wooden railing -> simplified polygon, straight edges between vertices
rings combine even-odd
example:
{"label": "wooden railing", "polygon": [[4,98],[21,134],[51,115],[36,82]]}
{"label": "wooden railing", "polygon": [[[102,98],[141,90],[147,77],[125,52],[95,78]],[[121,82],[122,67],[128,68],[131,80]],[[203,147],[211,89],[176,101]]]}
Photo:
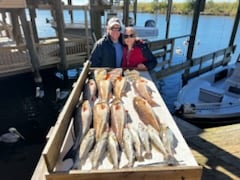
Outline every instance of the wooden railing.
{"label": "wooden railing", "polygon": [[185,62],[180,62],[176,64],[173,65],[172,62],[174,50],[175,40],[179,38],[185,37],[187,36],[180,36],[182,37],[178,37],[165,40],[159,40],[151,42],[148,42],[148,44],[153,53],[157,58],[158,59],[158,63],[156,67],[151,71],[152,76],[154,80],[158,80],[165,77],[180,71],[185,70],[184,74],[182,76],[183,84],[184,84],[190,79],[206,72],[215,68],[223,65],[227,65],[228,63],[231,59],[231,55],[234,51],[236,47],[235,45],[201,56],[196,58],[188,59],[186,58]]}
{"label": "wooden railing", "polygon": [[[3,77],[33,71],[32,65],[28,49],[27,50],[26,45],[22,45],[18,46],[0,47],[0,77]],[[60,49],[58,41],[36,44],[36,51],[38,55],[39,63],[40,67],[38,68],[43,69],[53,67],[57,67],[61,63],[60,54]],[[81,66],[88,57],[87,41],[83,39],[76,39],[78,40],[65,41],[66,52],[67,62],[67,68]]]}
{"label": "wooden railing", "polygon": [[26,46],[22,45],[23,46],[17,46],[11,47],[13,46],[7,47],[1,47],[0,50],[0,77],[3,77],[16,74],[16,73],[23,72],[31,71],[32,69],[29,54],[27,48],[26,50]]}
{"label": "wooden railing", "polygon": [[[231,55],[235,48],[235,46],[231,46],[208,54],[203,56],[191,59],[184,62],[178,63],[173,65],[172,61],[173,59],[175,40],[179,38],[187,37],[188,35],[183,36],[164,40],[159,40],[148,42],[148,44],[154,55],[157,57],[158,61],[157,67],[152,70],[151,73],[154,80],[157,80],[180,71],[185,70],[185,72],[182,76],[183,82],[187,82],[190,79],[196,76],[222,65],[226,65],[230,61]],[[0,50],[1,57],[0,60],[0,77],[26,72],[30,72],[33,70],[29,53],[25,45],[10,47],[1,47]],[[73,68],[81,66],[89,56],[89,51],[86,39],[77,39],[75,40],[66,40],[65,42],[67,62],[67,68]],[[36,50],[37,50],[40,68],[41,69],[53,67],[57,67],[61,63],[60,54],[60,49],[58,41],[54,41],[45,43],[36,44]]]}

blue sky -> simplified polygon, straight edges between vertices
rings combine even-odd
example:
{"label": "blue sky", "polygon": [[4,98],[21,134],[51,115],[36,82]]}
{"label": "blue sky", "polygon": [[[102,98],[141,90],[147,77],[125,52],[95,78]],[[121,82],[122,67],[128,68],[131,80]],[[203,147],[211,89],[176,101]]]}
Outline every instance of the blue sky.
{"label": "blue sky", "polygon": [[[88,3],[88,0],[72,0],[73,4],[76,5],[80,4],[84,4]],[[236,0],[213,0],[213,2],[236,2]],[[186,0],[173,0],[173,3],[178,2],[186,2]],[[152,2],[152,0],[138,0],[138,2]],[[67,0],[61,0],[65,2],[65,4],[67,4]],[[158,1],[161,2],[161,0]]]}
{"label": "blue sky", "polygon": [[[75,5],[80,4],[84,4],[88,3],[88,0],[72,0],[73,4]],[[236,0],[213,0],[213,2],[236,2]],[[152,0],[138,0],[138,2],[152,2]],[[186,0],[173,0],[173,2],[186,2]],[[67,0],[61,0],[64,1],[67,5]],[[158,1],[161,2],[161,0]]]}

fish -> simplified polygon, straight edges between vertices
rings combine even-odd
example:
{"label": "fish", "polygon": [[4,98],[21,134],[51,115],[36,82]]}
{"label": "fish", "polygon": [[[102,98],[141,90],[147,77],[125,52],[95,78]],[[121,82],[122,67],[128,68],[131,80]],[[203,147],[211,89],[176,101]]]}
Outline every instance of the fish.
{"label": "fish", "polygon": [[86,100],[90,100],[88,101],[92,104],[94,104],[94,103],[97,98],[97,87],[96,83],[94,79],[89,79],[85,85],[85,87],[83,93],[83,98]]}
{"label": "fish", "polygon": [[98,141],[100,137],[107,128],[108,128],[109,124],[110,109],[108,104],[105,102],[98,102],[98,103],[94,105],[93,114],[93,128],[94,128],[96,132],[95,137],[96,135],[96,141]]}
{"label": "fish", "polygon": [[96,82],[97,82],[102,79],[104,79],[107,74],[107,70],[103,68],[98,68],[94,70],[94,78]]}
{"label": "fish", "polygon": [[112,84],[110,80],[110,75],[107,74],[104,78],[105,79],[101,79],[97,81],[98,96],[99,100],[99,101],[104,102],[108,102],[112,94]]}
{"label": "fish", "polygon": [[150,125],[147,126],[150,139],[154,146],[163,154],[164,158],[164,160],[168,159],[169,154],[168,153],[165,148],[161,139],[158,131]]}
{"label": "fish", "polygon": [[73,159],[74,163],[74,165],[77,160],[77,153],[79,150],[82,139],[85,135],[89,129],[92,123],[92,109],[88,100],[86,100],[82,103],[78,103],[78,104],[75,109],[74,114],[74,120],[73,118],[74,124],[75,134],[76,138],[74,143],[72,146],[63,158],[63,162],[64,161],[67,159]]}
{"label": "fish", "polygon": [[80,145],[78,158],[78,162],[77,160],[74,166],[74,169],[79,169],[83,166],[85,162],[88,157],[89,152],[90,152],[93,147],[95,140],[95,130],[96,129],[93,128],[89,129],[85,136],[84,136]]}
{"label": "fish", "polygon": [[115,169],[119,168],[119,165],[121,156],[119,146],[115,133],[111,130],[110,130],[108,138],[108,150],[110,154],[110,158],[112,163],[113,163],[113,168]]}
{"label": "fish", "polygon": [[178,164],[177,160],[175,159],[174,154],[176,153],[175,148],[177,145],[177,141],[176,137],[175,137],[173,132],[170,128],[170,127],[165,124],[162,124],[161,127],[161,132],[160,134],[163,144],[167,151],[169,155],[168,160],[168,164],[170,165],[174,165]]}
{"label": "fish", "polygon": [[68,151],[63,158],[63,162],[64,161],[68,159],[72,159],[75,163],[77,157],[77,153],[79,150],[80,144],[83,136],[82,135],[82,122],[83,122],[81,118],[81,103],[79,102],[76,106],[74,110],[72,120],[73,120],[74,132],[74,142],[70,149]]}
{"label": "fish", "polygon": [[90,104],[90,101],[88,100],[84,100],[81,106],[81,113],[82,129],[82,136],[86,136],[85,135],[89,129],[93,121],[93,115],[92,108]]}
{"label": "fish", "polygon": [[122,96],[126,96],[126,91],[128,86],[128,82],[125,77],[121,76],[118,76],[113,82],[113,93],[115,97],[115,99],[120,100],[121,100]]}
{"label": "fish", "polygon": [[150,105],[154,107],[155,106],[159,106],[159,104],[155,102],[152,98],[152,97],[151,93],[152,94],[149,87],[147,85],[147,81],[142,78],[138,78],[133,81],[133,86],[136,93],[147,101]]}
{"label": "fish", "polygon": [[145,151],[144,158],[147,159],[152,159],[152,154],[151,150],[150,139],[147,128],[144,124],[140,123],[139,122],[138,128],[138,132],[141,142],[143,145]]}
{"label": "fish", "polygon": [[136,111],[138,115],[140,120],[146,125],[150,125],[149,124],[155,128],[159,133],[160,131],[160,120],[153,110],[152,108],[146,100],[139,96],[135,96],[133,99],[133,104]]}
{"label": "fish", "polygon": [[97,143],[96,141],[96,143],[93,150],[92,159],[91,158],[92,162],[92,169],[98,169],[99,166],[102,162],[104,158],[107,151],[108,135],[108,130],[106,130],[106,132],[105,130]]}
{"label": "fish", "polygon": [[129,168],[134,166],[135,156],[135,154],[133,144],[133,140],[130,132],[129,131],[129,130],[126,126],[123,130],[123,134],[124,150],[125,154],[128,160],[128,163],[122,167],[127,167]]}
{"label": "fish", "polygon": [[136,70],[132,70],[126,69],[128,70],[125,70],[123,74],[125,75],[123,76],[127,78],[127,81],[132,82],[140,77],[140,72]]}
{"label": "fish", "polygon": [[123,70],[122,68],[113,68],[112,70],[107,73],[110,75],[111,82],[113,82],[117,77],[122,76]]}
{"label": "fish", "polygon": [[121,149],[123,146],[123,131],[126,121],[127,116],[122,102],[118,101],[120,102],[113,103],[111,106],[110,113],[111,111],[111,127],[113,131],[116,135],[119,145],[120,143]]}
{"label": "fish", "polygon": [[127,126],[132,137],[134,148],[135,148],[136,156],[137,161],[141,162],[145,160],[144,159],[142,155],[143,149],[143,147],[140,140],[138,133],[130,123],[128,123]]}

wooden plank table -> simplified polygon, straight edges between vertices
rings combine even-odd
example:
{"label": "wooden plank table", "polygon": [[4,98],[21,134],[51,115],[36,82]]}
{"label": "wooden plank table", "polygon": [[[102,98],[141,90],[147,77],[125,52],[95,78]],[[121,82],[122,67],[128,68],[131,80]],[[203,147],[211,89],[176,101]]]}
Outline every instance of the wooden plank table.
{"label": "wooden plank table", "polygon": [[[83,83],[86,79],[88,72],[89,65],[87,64],[84,68],[73,89],[62,111],[59,116],[57,121],[49,137],[49,139],[43,151],[43,155],[41,157],[33,175],[32,179],[87,179],[112,179],[113,177],[117,179],[159,179],[159,178],[166,179],[180,179],[182,178],[201,179],[202,168],[198,164],[194,158],[191,151],[166,106],[148,72],[141,72],[140,74],[147,82],[153,93],[153,99],[160,105],[152,108],[160,119],[161,123],[167,124],[171,130],[172,130],[177,141],[176,152],[174,156],[180,164],[174,166],[162,165],[152,166],[148,165],[141,167],[128,168],[112,169],[104,165],[97,170],[87,169],[64,171],[59,172],[57,162],[60,162],[62,157],[71,146],[71,140],[65,140],[68,138],[71,131],[71,118],[68,114],[73,111],[71,109],[77,104],[72,102],[80,98],[79,90],[82,89]],[[133,106],[132,103],[134,92],[130,91],[126,99],[123,98],[124,105],[127,105],[127,109],[130,114],[131,119],[135,122],[139,119]],[[151,158],[153,162],[161,160],[163,161],[163,156],[152,153],[155,158]],[[69,128],[65,126],[69,124]]]}

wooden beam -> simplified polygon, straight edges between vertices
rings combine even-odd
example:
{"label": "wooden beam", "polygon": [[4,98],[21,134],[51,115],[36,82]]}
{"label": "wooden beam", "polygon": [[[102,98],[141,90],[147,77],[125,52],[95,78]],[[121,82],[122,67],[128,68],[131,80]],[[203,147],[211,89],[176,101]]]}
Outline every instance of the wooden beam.
{"label": "wooden beam", "polygon": [[64,75],[67,68],[67,64],[66,51],[64,39],[64,22],[62,6],[61,0],[55,0],[57,1],[52,1],[52,4],[53,12],[55,16],[57,31],[57,35],[59,40],[60,52],[61,62],[60,69]]}
{"label": "wooden beam", "polygon": [[20,17],[24,34],[26,41],[26,45],[29,51],[30,56],[33,69],[35,76],[35,82],[38,83],[42,83],[42,79],[40,75],[39,68],[40,70],[39,59],[36,49],[35,43],[34,43],[30,28],[29,23],[27,21],[25,10],[26,9],[21,9]]}

